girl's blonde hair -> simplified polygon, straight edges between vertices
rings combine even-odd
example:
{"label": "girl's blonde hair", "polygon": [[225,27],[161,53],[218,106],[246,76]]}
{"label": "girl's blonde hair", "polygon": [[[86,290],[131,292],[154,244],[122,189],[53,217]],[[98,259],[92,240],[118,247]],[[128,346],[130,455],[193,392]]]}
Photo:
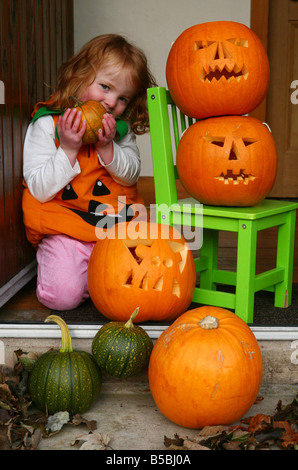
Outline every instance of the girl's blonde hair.
{"label": "girl's blonde hair", "polygon": [[123,118],[129,122],[132,130],[136,134],[144,134],[149,127],[149,121],[147,105],[147,88],[156,86],[156,82],[149,69],[147,59],[143,51],[127,41],[124,37],[116,34],[108,34],[98,36],[91,40],[77,53],[60,67],[58,72],[56,85],[51,106],[54,109],[72,107],[74,103],[70,96],[78,97],[83,89],[90,85],[95,79],[99,68],[103,65],[116,65],[120,68],[128,68],[131,72],[132,82],[135,87],[136,92],[125,111]]}

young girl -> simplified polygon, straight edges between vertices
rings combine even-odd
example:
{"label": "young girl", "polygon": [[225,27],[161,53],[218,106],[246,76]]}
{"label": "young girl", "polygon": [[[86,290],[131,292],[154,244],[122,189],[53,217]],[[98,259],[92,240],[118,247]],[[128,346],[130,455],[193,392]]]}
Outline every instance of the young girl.
{"label": "young girl", "polygon": [[[131,220],[133,204],[142,203],[136,185],[140,171],[140,158],[135,135],[145,133],[149,127],[146,97],[147,88],[155,86],[155,82],[149,70],[144,53],[119,35],[104,35],[94,38],[60,68],[54,94],[46,103],[37,103],[25,139],[23,161],[24,181],[23,206],[24,222],[28,239],[37,250],[37,296],[40,302],[52,309],[59,310],[73,309],[89,296],[87,285],[87,268],[90,255],[97,238],[95,228],[100,227],[104,228],[123,220]],[[82,138],[86,128],[86,122],[81,123],[81,112],[76,110],[73,98],[81,101],[96,100],[106,108],[103,123],[103,131],[99,130],[97,143],[90,145],[82,144]]]}

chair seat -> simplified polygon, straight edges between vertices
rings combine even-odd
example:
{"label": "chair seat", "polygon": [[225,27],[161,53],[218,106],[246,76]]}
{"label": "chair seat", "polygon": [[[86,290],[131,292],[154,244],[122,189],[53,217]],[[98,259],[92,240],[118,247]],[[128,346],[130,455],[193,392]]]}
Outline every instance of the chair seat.
{"label": "chair seat", "polygon": [[[236,219],[243,219],[254,220],[280,214],[289,211],[298,209],[298,203],[287,201],[271,199],[265,199],[255,206],[251,207],[240,207],[216,206],[204,205],[192,197],[178,200],[177,203],[177,210],[179,206],[179,213],[183,207],[183,212],[188,213],[194,213],[196,212],[207,216],[222,217]],[[175,211],[175,203],[171,207],[174,213]]]}

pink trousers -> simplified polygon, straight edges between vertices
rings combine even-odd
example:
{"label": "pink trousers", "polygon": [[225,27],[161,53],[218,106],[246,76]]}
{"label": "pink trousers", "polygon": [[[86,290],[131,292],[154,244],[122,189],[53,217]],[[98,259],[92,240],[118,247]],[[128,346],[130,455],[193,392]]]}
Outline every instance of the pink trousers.
{"label": "pink trousers", "polygon": [[44,238],[39,245],[37,252],[37,260],[38,264],[37,273],[37,288],[36,292],[38,300],[44,305],[51,309],[63,311],[73,309],[89,297],[87,281],[87,271],[89,259],[95,242],[83,242],[69,237],[65,235],[52,235]]}

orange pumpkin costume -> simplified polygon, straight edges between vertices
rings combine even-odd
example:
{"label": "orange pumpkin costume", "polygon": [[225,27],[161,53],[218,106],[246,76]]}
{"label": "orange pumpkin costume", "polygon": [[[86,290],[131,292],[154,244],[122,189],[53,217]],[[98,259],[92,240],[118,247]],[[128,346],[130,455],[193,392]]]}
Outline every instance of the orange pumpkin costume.
{"label": "orange pumpkin costume", "polygon": [[[32,245],[36,247],[45,235],[64,234],[83,241],[97,241],[96,227],[107,228],[117,222],[132,219],[136,208],[135,204],[143,204],[142,199],[138,193],[136,184],[129,187],[118,184],[100,163],[94,145],[82,145],[77,157],[82,172],[77,176],[64,188],[59,191],[53,199],[42,203],[32,196],[25,182],[23,196],[23,215],[27,238]],[[42,107],[48,103],[38,103],[34,110],[33,115]],[[58,115],[54,114],[53,118],[56,126]],[[56,137],[55,141],[57,148],[60,144]]]}

